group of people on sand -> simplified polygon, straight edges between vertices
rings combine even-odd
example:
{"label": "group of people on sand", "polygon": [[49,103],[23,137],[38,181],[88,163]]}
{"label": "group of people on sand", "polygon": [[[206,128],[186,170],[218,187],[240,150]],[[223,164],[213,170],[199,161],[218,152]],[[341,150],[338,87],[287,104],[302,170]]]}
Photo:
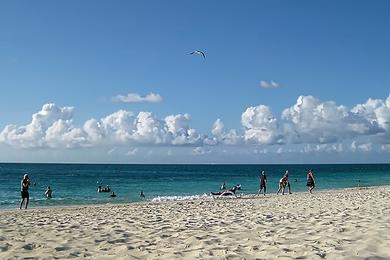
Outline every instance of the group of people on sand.
{"label": "group of people on sand", "polygon": [[[277,194],[282,193],[283,196],[285,193],[286,188],[288,188],[288,193],[292,195],[291,185],[289,181],[289,173],[287,169],[279,181],[279,184]],[[237,190],[241,189],[241,185],[239,184],[236,185],[231,188],[227,189],[226,186],[226,182],[223,182],[222,186],[221,184],[221,191],[217,192],[211,192],[211,195],[216,196],[221,196],[219,197],[233,195],[235,196]],[[259,189],[257,195],[258,197],[262,192],[265,196],[266,195],[267,185],[267,177],[265,171],[262,171],[259,177]],[[308,189],[308,190],[311,194],[313,190],[314,189],[316,184],[315,179],[314,172],[311,168],[307,174],[307,180],[306,185]],[[295,183],[299,180],[295,179]]]}
{"label": "group of people on sand", "polygon": [[[29,177],[28,174],[24,174],[24,175],[21,182],[21,196],[20,209],[22,209],[24,204],[25,209],[27,209],[29,202],[29,189],[31,185],[31,182]],[[53,197],[52,196],[53,191],[51,188],[51,186],[48,186],[45,192],[45,196],[49,199]],[[36,186],[36,183],[34,183],[34,186]]]}
{"label": "group of people on sand", "polygon": [[[283,176],[279,181],[279,187],[277,193],[278,195],[281,191],[282,195],[284,195],[286,187],[288,188],[289,195],[290,194],[292,194],[291,187],[288,177],[289,177],[288,171],[287,169],[285,173]],[[307,180],[306,185],[308,189],[308,190],[311,194],[313,190],[314,189],[316,184],[315,181],[314,170],[310,169],[307,174]],[[264,196],[266,193],[266,185],[267,181],[265,171],[262,171],[259,178],[259,182],[260,186],[259,190],[257,194],[258,196],[263,191]],[[297,182],[297,179],[295,179],[295,182]]]}

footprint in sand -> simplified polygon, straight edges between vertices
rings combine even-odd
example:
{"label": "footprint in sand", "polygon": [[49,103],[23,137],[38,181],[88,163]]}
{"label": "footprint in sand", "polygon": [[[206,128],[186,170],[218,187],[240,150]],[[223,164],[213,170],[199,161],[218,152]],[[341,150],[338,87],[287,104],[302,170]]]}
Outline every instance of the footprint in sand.
{"label": "footprint in sand", "polygon": [[57,251],[65,251],[70,249],[70,247],[65,246],[62,246],[58,247],[53,248]]}
{"label": "footprint in sand", "polygon": [[0,245],[0,252],[4,252],[8,251],[8,250],[10,246],[11,245],[7,243],[3,245]]}
{"label": "footprint in sand", "polygon": [[27,244],[21,247],[24,249],[27,250],[32,250],[36,247],[35,246],[34,244]]}

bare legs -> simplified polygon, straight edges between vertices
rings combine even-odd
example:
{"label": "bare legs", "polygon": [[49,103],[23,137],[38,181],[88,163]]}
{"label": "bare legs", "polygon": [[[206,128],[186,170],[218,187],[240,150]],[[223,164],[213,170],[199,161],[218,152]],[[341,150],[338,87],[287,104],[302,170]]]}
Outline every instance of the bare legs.
{"label": "bare legs", "polygon": [[289,194],[292,194],[291,189],[290,183],[288,182],[287,181],[288,190]]}
{"label": "bare legs", "polygon": [[282,195],[284,195],[286,186],[288,187],[288,190],[289,194],[292,194],[291,189],[290,183],[288,181],[287,184],[283,185],[281,182],[279,185],[279,189],[277,193],[278,195],[282,190]]}
{"label": "bare legs", "polygon": [[257,196],[259,196],[259,195],[263,189],[264,193],[264,197],[266,194],[266,186],[261,186],[258,192]]}
{"label": "bare legs", "polygon": [[25,209],[27,209],[29,202],[29,197],[25,198],[22,198],[21,201],[20,205],[20,209],[22,209],[24,201],[26,201],[25,205]]}
{"label": "bare legs", "polygon": [[284,186],[281,182],[279,185],[279,188],[277,194],[278,195],[280,191],[282,191],[282,195],[284,195],[285,188],[285,184]]}

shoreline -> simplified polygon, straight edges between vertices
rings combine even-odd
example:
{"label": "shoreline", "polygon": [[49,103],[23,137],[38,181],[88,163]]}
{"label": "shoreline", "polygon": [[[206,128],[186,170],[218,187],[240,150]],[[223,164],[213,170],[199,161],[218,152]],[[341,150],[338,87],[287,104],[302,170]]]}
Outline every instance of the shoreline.
{"label": "shoreline", "polygon": [[[85,204],[56,205],[48,206],[29,206],[27,210],[51,209],[72,208],[94,207],[115,206],[131,205],[144,204],[153,204],[182,202],[195,201],[212,201],[216,199],[221,199],[225,200],[234,199],[255,199],[258,197],[265,197],[261,195],[259,196],[255,193],[248,193],[241,196],[233,197],[214,198],[209,194],[207,194],[207,197],[202,197],[191,199],[187,199],[152,201],[154,198],[150,200],[139,201],[129,202],[107,203]],[[390,184],[386,184],[384,185],[365,186],[357,187],[342,188],[326,189],[314,190],[313,195],[317,193],[321,193],[334,192],[343,190],[347,191],[352,190],[375,189],[376,188],[386,187],[386,186],[390,188]],[[275,196],[290,196],[296,194],[301,194],[310,193],[307,191],[298,191],[291,194],[286,193],[285,195],[276,195],[276,192],[271,193],[267,193],[266,197]],[[18,204],[16,208],[0,208],[0,213],[4,211],[25,211],[25,209],[19,209]],[[187,196],[198,196],[199,194],[194,195],[184,195]],[[180,195],[174,195],[172,196],[183,197]]]}

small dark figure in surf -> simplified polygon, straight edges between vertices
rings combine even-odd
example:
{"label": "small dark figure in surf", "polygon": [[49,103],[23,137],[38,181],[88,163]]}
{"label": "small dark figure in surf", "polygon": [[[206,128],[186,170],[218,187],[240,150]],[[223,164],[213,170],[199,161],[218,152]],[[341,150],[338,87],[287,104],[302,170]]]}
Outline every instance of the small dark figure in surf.
{"label": "small dark figure in surf", "polygon": [[237,190],[241,189],[241,185],[239,184],[229,189],[223,191],[215,192],[211,192],[211,195],[216,196],[222,197],[223,196],[228,196],[232,195],[236,196],[236,194],[235,194]]}
{"label": "small dark figure in surf", "polygon": [[266,194],[266,183],[267,181],[265,171],[262,171],[261,175],[260,176],[260,187],[257,195],[258,197],[263,189],[263,191],[264,197]]}
{"label": "small dark figure in surf", "polygon": [[28,174],[25,174],[21,182],[21,198],[20,209],[22,209],[23,204],[25,201],[25,209],[27,209],[29,201],[29,194],[28,190],[30,186],[30,180]]}
{"label": "small dark figure in surf", "polygon": [[50,186],[48,186],[46,191],[45,194],[48,199],[52,198],[52,193],[53,191]]}
{"label": "small dark figure in surf", "polygon": [[117,196],[113,191],[112,194],[111,193],[110,197],[116,197]]}
{"label": "small dark figure in surf", "polygon": [[105,190],[104,188],[104,192],[110,192],[111,190],[109,185],[106,185]]}
{"label": "small dark figure in surf", "polygon": [[226,189],[226,185],[225,181],[224,181],[220,188],[221,190],[225,190]]}
{"label": "small dark figure in surf", "polygon": [[97,192],[100,193],[103,191],[102,188],[101,184],[100,186],[99,184]]}
{"label": "small dark figure in surf", "polygon": [[140,194],[140,198],[145,198],[145,195],[143,191],[141,191]]}
{"label": "small dark figure in surf", "polygon": [[312,191],[315,187],[315,182],[314,171],[311,169],[310,169],[307,174],[307,182],[306,186],[308,187],[308,190],[311,194],[312,192]]}

